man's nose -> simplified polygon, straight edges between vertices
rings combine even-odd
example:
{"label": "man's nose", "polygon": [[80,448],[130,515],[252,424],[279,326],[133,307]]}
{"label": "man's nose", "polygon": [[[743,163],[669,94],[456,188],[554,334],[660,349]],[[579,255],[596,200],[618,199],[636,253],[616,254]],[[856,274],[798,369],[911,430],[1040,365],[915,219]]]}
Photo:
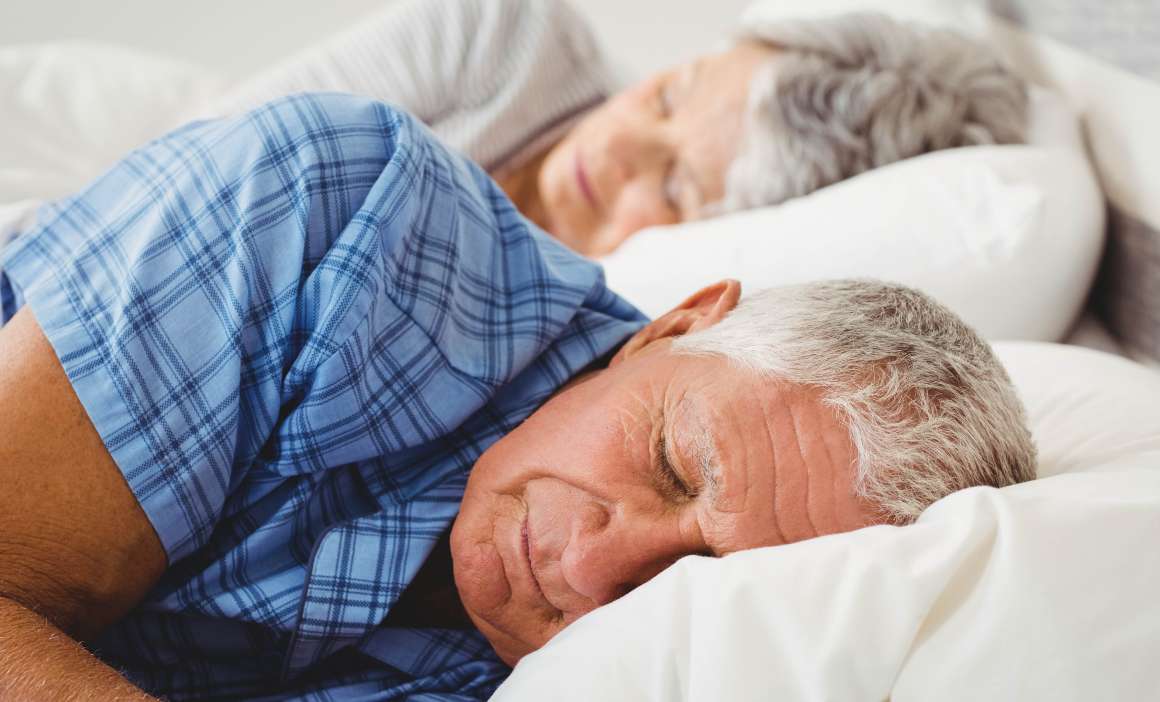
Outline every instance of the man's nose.
{"label": "man's nose", "polygon": [[580,594],[602,605],[617,599],[655,576],[682,556],[699,551],[682,536],[678,521],[671,514],[658,519],[640,515],[610,513],[606,507],[594,504],[587,507],[588,513],[573,521],[571,537],[561,559],[562,574],[569,585]]}

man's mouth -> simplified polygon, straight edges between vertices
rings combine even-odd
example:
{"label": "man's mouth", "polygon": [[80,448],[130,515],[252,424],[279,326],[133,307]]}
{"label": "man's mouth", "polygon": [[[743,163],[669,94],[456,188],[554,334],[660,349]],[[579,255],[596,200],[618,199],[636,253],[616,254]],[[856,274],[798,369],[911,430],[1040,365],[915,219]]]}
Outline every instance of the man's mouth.
{"label": "man's mouth", "polygon": [[535,568],[532,558],[532,545],[527,518],[525,518],[521,531],[522,543],[522,554],[528,567],[529,574],[538,594],[547,602],[547,598],[536,575]]}

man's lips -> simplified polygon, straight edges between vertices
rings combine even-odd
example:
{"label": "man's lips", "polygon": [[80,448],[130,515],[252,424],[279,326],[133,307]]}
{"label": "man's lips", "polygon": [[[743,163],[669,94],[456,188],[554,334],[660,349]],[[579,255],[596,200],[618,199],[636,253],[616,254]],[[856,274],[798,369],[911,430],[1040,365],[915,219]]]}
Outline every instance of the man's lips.
{"label": "man's lips", "polygon": [[547,601],[546,595],[543,591],[535,572],[535,567],[532,558],[531,540],[529,530],[527,518],[525,518],[521,531],[521,553],[526,563],[531,580],[541,598]]}
{"label": "man's lips", "polygon": [[577,151],[575,157],[574,168],[579,188],[587,201],[594,210],[598,210],[599,206],[583,165],[579,152]]}

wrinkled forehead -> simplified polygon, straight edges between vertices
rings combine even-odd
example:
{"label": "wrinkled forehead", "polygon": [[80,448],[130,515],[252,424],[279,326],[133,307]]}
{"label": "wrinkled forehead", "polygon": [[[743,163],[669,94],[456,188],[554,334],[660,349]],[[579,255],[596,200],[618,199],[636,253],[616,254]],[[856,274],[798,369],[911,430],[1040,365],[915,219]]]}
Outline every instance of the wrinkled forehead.
{"label": "wrinkled forehead", "polygon": [[721,356],[689,356],[688,367],[675,375],[675,390],[669,397],[666,420],[671,422],[672,441],[689,472],[697,476],[718,519],[715,549],[728,552],[795,541],[872,524],[872,509],[855,492],[857,452],[843,416],[827,404],[821,389],[751,370]]}

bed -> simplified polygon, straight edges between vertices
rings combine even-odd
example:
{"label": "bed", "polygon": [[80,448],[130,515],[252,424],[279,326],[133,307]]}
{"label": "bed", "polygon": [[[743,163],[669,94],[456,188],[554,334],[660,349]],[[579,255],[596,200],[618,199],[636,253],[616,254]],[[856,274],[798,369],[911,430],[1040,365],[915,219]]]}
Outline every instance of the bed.
{"label": "bed", "polygon": [[[799,201],[710,223],[645,232],[604,261],[611,285],[649,312],[659,311],[708,276],[735,275],[748,287],[841,275],[873,275],[923,287],[955,309],[992,339],[1027,405],[1042,461],[1039,480],[1002,490],[971,489],[939,501],[909,528],[881,527],[717,559],[689,557],[622,599],[585,617],[519,665],[496,700],[855,699],[1160,699],[1160,609],[1153,604],[1160,575],[1160,220],[1160,171],[1151,162],[1160,122],[1160,8],[1145,0],[1044,2],[1040,0],[993,0],[987,3],[907,0],[757,0],[738,21],[749,23],[856,9],[885,9],[905,19],[956,26],[996,46],[1014,67],[1039,86],[1033,145],[921,157],[826,189]],[[74,190],[130,148],[183,121],[235,82],[195,65],[99,45],[69,43],[0,49],[0,92],[16,96],[0,112],[0,244],[27,221],[37,203]],[[675,11],[683,21],[652,52],[620,53],[624,79],[688,55],[691,42],[713,43],[696,28],[721,26],[717,7],[691,2]],[[608,41],[631,34],[611,7],[584,7]],[[823,233],[811,238],[765,236],[808,228]]]}

